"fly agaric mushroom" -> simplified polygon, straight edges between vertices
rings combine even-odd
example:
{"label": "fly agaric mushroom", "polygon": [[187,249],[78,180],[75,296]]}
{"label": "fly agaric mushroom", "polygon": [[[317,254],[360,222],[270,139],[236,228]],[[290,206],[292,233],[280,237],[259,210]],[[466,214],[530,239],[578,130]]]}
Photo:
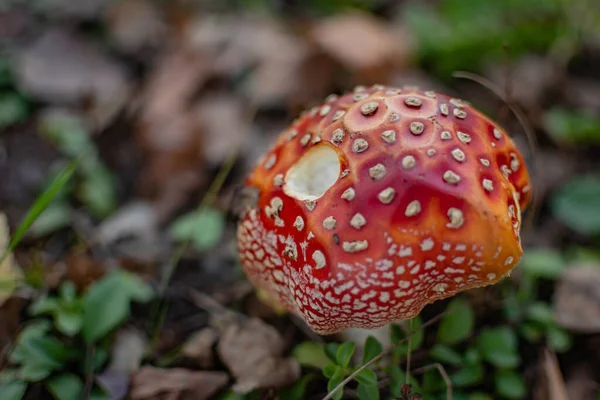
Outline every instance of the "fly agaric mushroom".
{"label": "fly agaric mushroom", "polygon": [[521,155],[511,139],[502,128],[464,101],[438,93],[411,88],[393,88],[376,85],[370,88],[360,87],[342,96],[330,95],[324,104],[302,114],[281,136],[245,182],[245,188],[253,192],[255,203],[245,207],[238,228],[238,246],[243,268],[250,281],[289,310],[301,316],[314,331],[321,334],[332,334],[351,327],[371,329],[416,316],[425,305],[469,289],[496,283],[514,268],[522,253],[520,238],[521,212],[530,201],[529,176]]}

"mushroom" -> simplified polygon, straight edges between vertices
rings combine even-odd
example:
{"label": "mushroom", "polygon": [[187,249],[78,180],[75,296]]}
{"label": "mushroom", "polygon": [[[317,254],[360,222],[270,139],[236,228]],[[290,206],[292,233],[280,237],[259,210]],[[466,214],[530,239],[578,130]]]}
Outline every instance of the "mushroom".
{"label": "mushroom", "polygon": [[371,329],[416,316],[425,305],[469,289],[494,284],[511,272],[522,254],[520,239],[521,212],[531,200],[529,176],[522,157],[512,140],[502,128],[464,101],[441,94],[412,88],[395,88],[376,85],[369,88],[359,87],[351,94],[329,96],[324,104],[305,112],[286,130],[247,178],[244,185],[255,194],[254,203],[244,206],[238,229],[238,247],[242,265],[249,280],[287,309],[301,316],[314,331],[321,334],[332,334],[351,327]]}

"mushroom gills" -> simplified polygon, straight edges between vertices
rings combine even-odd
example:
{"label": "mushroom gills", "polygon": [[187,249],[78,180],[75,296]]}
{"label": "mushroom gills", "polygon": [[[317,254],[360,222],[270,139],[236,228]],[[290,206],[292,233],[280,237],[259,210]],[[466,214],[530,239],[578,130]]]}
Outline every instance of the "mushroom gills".
{"label": "mushroom gills", "polygon": [[317,145],[308,150],[288,171],[283,189],[286,195],[301,201],[312,200],[316,200],[325,194],[328,189],[334,185],[340,174],[341,164],[336,150],[325,144]]}

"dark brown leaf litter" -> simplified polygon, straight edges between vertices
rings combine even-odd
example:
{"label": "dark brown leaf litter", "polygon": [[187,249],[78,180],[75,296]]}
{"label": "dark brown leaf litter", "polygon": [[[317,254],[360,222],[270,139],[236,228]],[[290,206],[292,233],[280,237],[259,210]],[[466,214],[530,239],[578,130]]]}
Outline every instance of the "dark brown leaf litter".
{"label": "dark brown leaf litter", "polygon": [[402,69],[410,64],[410,56],[413,51],[413,36],[399,24],[392,25],[385,21],[364,13],[352,12],[354,13],[343,13],[317,22],[310,32],[310,39],[320,47],[327,54],[340,63],[343,67],[354,75],[355,83],[388,82],[394,70]]}
{"label": "dark brown leaf litter", "polygon": [[177,400],[206,400],[226,385],[228,381],[228,377],[225,372],[207,371],[194,371],[181,368],[164,369],[147,366],[141,369],[133,378],[130,396],[131,400],[149,400],[154,399]]}
{"label": "dark brown leaf litter", "polygon": [[182,355],[187,358],[190,359],[200,367],[205,369],[211,367],[213,363],[213,345],[218,341],[218,333],[213,327],[206,327],[192,334],[185,342],[182,349]]}
{"label": "dark brown leaf litter", "polygon": [[286,358],[282,356],[285,349],[284,341],[275,328],[258,319],[250,319],[244,322],[233,322],[224,329],[217,348],[220,359],[224,362],[236,380],[232,388],[236,392],[247,393],[257,388],[280,388],[295,382],[300,376],[300,366],[293,358]]}
{"label": "dark brown leaf litter", "polygon": [[165,35],[169,34],[169,28],[161,11],[154,2],[146,0],[124,0],[112,3],[106,13],[106,22],[109,34],[118,48],[125,53],[135,55],[142,55],[154,50],[160,46],[164,40]]}
{"label": "dark brown leaf litter", "polygon": [[557,322],[563,327],[575,332],[584,333],[600,333],[600,265],[583,265],[577,266],[575,265],[567,268],[557,285],[554,297],[554,314]]}
{"label": "dark brown leaf litter", "polygon": [[128,100],[131,93],[131,82],[129,73],[124,65],[109,56],[104,49],[79,34],[63,29],[55,28],[45,32],[19,53],[17,57],[15,70],[18,88],[36,99],[53,104],[88,105],[90,121],[99,129],[106,127],[122,109]]}
{"label": "dark brown leaf litter", "polygon": [[172,213],[188,201],[190,195],[206,182],[206,172],[203,167],[202,126],[198,116],[190,109],[194,96],[202,87],[207,78],[210,65],[204,54],[183,46],[170,49],[160,56],[145,85],[140,104],[140,114],[135,134],[137,144],[142,151],[145,162],[139,185],[140,193],[152,199],[157,209],[160,221],[168,220]]}

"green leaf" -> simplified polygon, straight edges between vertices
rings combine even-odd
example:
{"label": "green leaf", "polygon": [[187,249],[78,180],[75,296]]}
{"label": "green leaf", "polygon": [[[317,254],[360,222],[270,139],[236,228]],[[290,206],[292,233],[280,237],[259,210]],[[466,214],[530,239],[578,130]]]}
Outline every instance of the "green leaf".
{"label": "green leaf", "polygon": [[20,96],[14,93],[2,93],[0,96],[0,129],[2,129],[26,119],[29,113],[27,102]]}
{"label": "green leaf", "polygon": [[513,400],[519,400],[525,398],[527,391],[524,378],[512,370],[504,370],[500,371],[497,371],[495,375],[495,388],[498,395],[503,398]]}
{"label": "green leaf", "polygon": [[27,383],[23,381],[19,380],[13,380],[0,384],[0,399],[5,400],[21,400],[24,396],[27,389]]}
{"label": "green leaf", "polygon": [[529,305],[527,309],[527,316],[530,320],[538,323],[544,326],[548,326],[554,324],[554,318],[553,311],[550,305],[544,302],[539,301]]}
{"label": "green leaf", "polygon": [[424,372],[421,379],[423,391],[426,393],[438,393],[446,390],[447,384],[442,377],[436,367]]}
{"label": "green leaf", "polygon": [[[412,319],[412,331],[410,328],[410,324],[407,320],[406,324],[407,330],[414,332],[411,338],[411,351],[415,351],[421,347],[424,337],[422,328],[422,320],[420,316],[418,316]],[[407,336],[403,328],[396,324],[392,324],[391,329],[392,343],[396,343],[401,340],[405,339]],[[395,360],[408,355],[408,340],[394,348],[393,352]]]}
{"label": "green leaf", "polygon": [[355,350],[355,344],[352,342],[343,342],[339,347],[336,356],[336,360],[339,366],[348,367]]}
{"label": "green leaf", "polygon": [[19,370],[19,378],[25,381],[30,382],[38,382],[43,380],[47,378],[53,372],[53,368],[48,366],[47,364],[33,362],[25,363]]}
{"label": "green leaf", "polygon": [[[330,379],[329,379],[327,387],[328,392],[332,392],[339,384],[341,384],[344,379],[343,367],[338,366]],[[334,393],[333,399],[338,400],[342,399],[343,393],[343,387],[338,390]]]}
{"label": "green leaf", "polygon": [[520,361],[517,346],[517,337],[514,330],[507,326],[492,328],[484,328],[481,332],[478,339],[478,348],[484,360],[497,367],[502,368],[513,368],[519,365]]}
{"label": "green leaf", "polygon": [[224,217],[221,212],[213,208],[206,207],[199,210],[183,215],[174,222],[170,229],[170,236],[177,241],[185,242],[189,240],[195,247],[198,251],[202,252],[214,247],[220,240],[224,231],[225,225]]}
{"label": "green leaf", "polygon": [[278,396],[280,399],[293,400],[302,400],[306,398],[306,390],[309,383],[315,378],[315,374],[306,374],[300,378],[300,379],[290,386],[279,391]]}
{"label": "green leaf", "polygon": [[547,331],[547,344],[550,348],[558,353],[563,353],[567,351],[571,348],[572,344],[572,337],[570,333],[566,330],[558,326],[550,326]]}
{"label": "green leaf", "polygon": [[92,168],[84,174],[82,181],[78,189],[78,195],[82,203],[86,205],[92,214],[99,218],[103,218],[107,216],[116,208],[117,200],[115,180],[111,172],[103,165],[99,163]]}
{"label": "green leaf", "polygon": [[325,348],[324,348],[326,356],[332,361],[336,363],[337,363],[337,359],[336,358],[339,347],[339,343],[331,342],[325,344]]}
{"label": "green leaf", "polygon": [[567,144],[579,144],[596,143],[600,142],[600,118],[593,114],[575,110],[573,111],[556,107],[547,111],[543,117],[543,123],[547,130],[553,138],[559,142]]}
{"label": "green leaf", "polygon": [[339,366],[335,364],[329,364],[325,366],[324,366],[322,370],[323,374],[326,378],[332,378],[334,374],[338,371]]}
{"label": "green leaf", "polygon": [[59,308],[59,301],[55,298],[46,296],[42,296],[32,303],[28,311],[34,316],[56,312]]}
{"label": "green leaf", "polygon": [[59,150],[63,154],[72,158],[76,158],[86,154],[87,159],[83,161],[86,166],[97,163],[95,146],[91,140],[86,128],[85,123],[81,117],[73,113],[60,110],[62,111],[51,111],[44,114],[39,118],[39,129],[43,136],[54,144]]}
{"label": "green leaf", "polygon": [[430,349],[429,353],[432,358],[442,363],[458,366],[457,365],[462,365],[463,361],[461,355],[457,351],[450,347],[446,345],[442,344],[436,344]]}
{"label": "green leaf", "polygon": [[83,389],[83,383],[80,378],[73,374],[68,373],[64,373],[51,378],[46,382],[46,386],[49,392],[51,393],[55,400],[80,400]]}
{"label": "green leaf", "polygon": [[468,396],[467,400],[495,400],[490,395],[480,392],[475,392],[477,393],[473,393]]}
{"label": "green leaf", "polygon": [[531,343],[536,343],[540,341],[544,335],[544,331],[543,326],[537,323],[533,322],[526,321],[519,326],[519,330],[521,334],[525,339]]}
{"label": "green leaf", "polygon": [[75,285],[73,281],[65,281],[59,288],[59,294],[62,301],[69,304],[75,301],[77,294]]}
{"label": "green leaf", "polygon": [[70,225],[73,219],[73,212],[71,206],[65,201],[53,201],[37,218],[31,226],[30,234],[34,237],[38,238],[41,237],[46,236]]}
{"label": "green leaf", "polygon": [[56,194],[71,178],[77,167],[77,162],[72,162],[52,181],[45,191],[37,197],[35,202],[30,208],[22,221],[14,233],[7,249],[0,257],[0,264],[4,261],[5,257],[13,251],[16,246],[38,217],[48,206]]}
{"label": "green leaf", "polygon": [[115,270],[91,286],[83,298],[83,318],[82,333],[87,343],[93,343],[117,327],[129,314],[131,301],[147,302],[153,297],[153,290],[148,286],[137,276],[123,270]]}
{"label": "green leaf", "polygon": [[62,310],[55,314],[55,320],[56,328],[62,333],[68,336],[73,336],[77,334],[81,330],[83,323],[83,316],[78,310],[74,311],[68,310]]}
{"label": "green leaf", "polygon": [[474,319],[475,319],[473,310],[469,303],[461,297],[457,297],[450,302],[448,306],[448,311],[441,320],[438,331],[438,340],[440,343],[451,344],[456,344],[468,338],[472,333],[474,326]]}
{"label": "green leaf", "polygon": [[600,213],[598,213],[598,198],[600,198],[600,176],[590,175],[579,177],[572,180],[561,188],[551,199],[551,206],[554,216],[568,227],[581,234],[590,236],[600,234]]}
{"label": "green leaf", "polygon": [[368,336],[365,342],[363,359],[362,364],[366,364],[367,363],[377,356],[382,353],[382,346],[380,342],[376,338],[372,336]]}
{"label": "green leaf", "polygon": [[365,368],[356,375],[355,380],[364,385],[370,386],[375,385],[377,385],[377,376],[374,371],[369,368]]}
{"label": "green leaf", "polygon": [[361,400],[379,400],[380,398],[379,388],[375,385],[366,385],[359,382],[357,389],[358,398]]}
{"label": "green leaf", "polygon": [[519,263],[519,268],[521,268],[523,272],[531,277],[536,278],[550,279],[553,280],[560,277],[566,265],[565,261],[561,253],[553,249],[541,248],[529,248],[531,249],[526,249]]}
{"label": "green leaf", "polygon": [[400,398],[402,395],[401,391],[401,387],[405,382],[405,375],[403,370],[397,365],[392,365],[389,369],[390,386],[389,387],[391,395],[395,398]]}
{"label": "green leaf", "polygon": [[482,364],[476,364],[474,365],[465,367],[451,375],[450,379],[453,385],[458,388],[465,388],[474,386],[479,384],[483,381],[484,375],[484,370]]}
{"label": "green leaf", "polygon": [[465,352],[463,357],[465,365],[471,366],[476,365],[481,363],[481,356],[477,347],[469,347]]}
{"label": "green leaf", "polygon": [[[34,363],[49,369],[50,370],[62,367],[68,357],[68,354],[61,341],[54,337],[50,336],[36,336],[27,338],[18,344],[19,351],[21,355],[21,363]],[[14,362],[14,357],[10,360]]]}
{"label": "green leaf", "polygon": [[310,341],[304,341],[295,346],[291,353],[292,357],[302,365],[321,369],[331,362],[325,353],[324,344]]}

